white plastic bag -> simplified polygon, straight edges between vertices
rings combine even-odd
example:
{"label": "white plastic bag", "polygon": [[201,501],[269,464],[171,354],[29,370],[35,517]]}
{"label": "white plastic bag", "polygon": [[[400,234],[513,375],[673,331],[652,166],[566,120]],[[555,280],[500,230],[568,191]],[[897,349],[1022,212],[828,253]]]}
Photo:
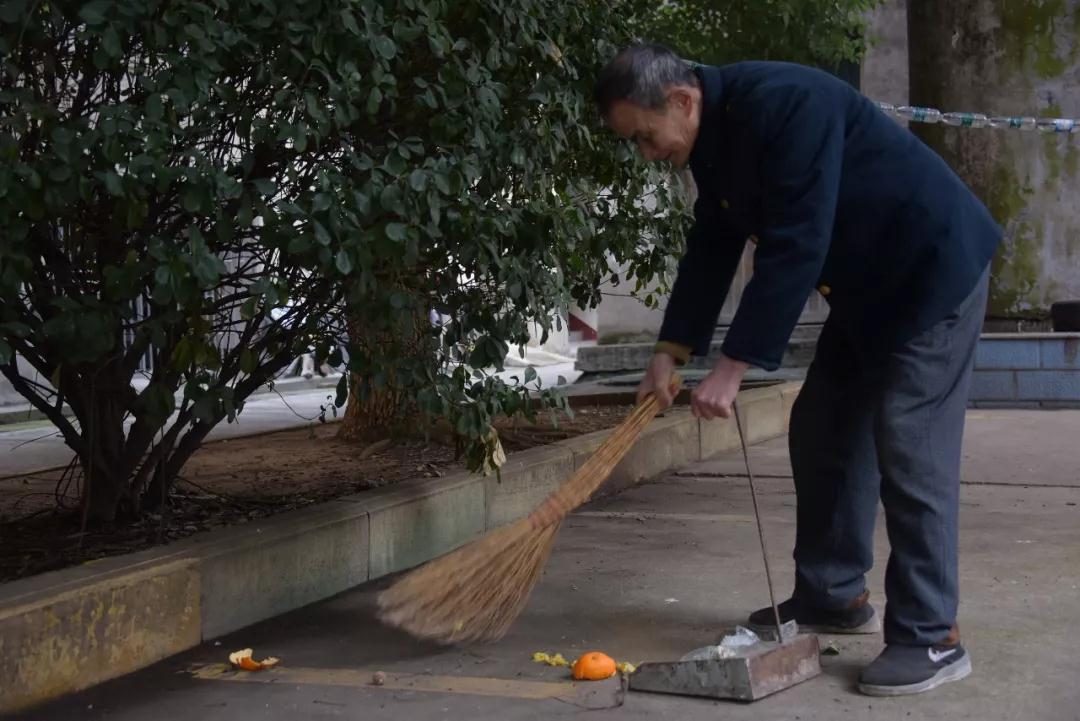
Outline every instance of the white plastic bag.
{"label": "white plastic bag", "polygon": [[760,639],[754,632],[738,625],[734,632],[724,637],[719,644],[703,647],[690,652],[682,657],[679,661],[718,660],[737,657],[741,652],[758,643]]}

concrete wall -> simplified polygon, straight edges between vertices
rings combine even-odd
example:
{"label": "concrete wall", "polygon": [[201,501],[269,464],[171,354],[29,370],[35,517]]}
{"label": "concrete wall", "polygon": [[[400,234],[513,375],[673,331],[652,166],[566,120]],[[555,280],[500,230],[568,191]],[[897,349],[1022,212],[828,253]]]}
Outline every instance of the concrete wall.
{"label": "concrete wall", "polygon": [[[29,403],[26,399],[18,393],[6,377],[0,375],[0,405],[16,404],[20,405]],[[16,362],[22,375],[44,385],[50,385],[48,379],[41,378],[31,366],[23,358],[16,356]]]}
{"label": "concrete wall", "polygon": [[907,104],[909,91],[907,22],[906,17],[906,0],[887,0],[871,15],[870,30],[872,45],[863,61],[860,85],[862,93],[874,100],[898,105]]}
{"label": "concrete wall", "polygon": [[[895,104],[926,104],[947,111],[961,111],[1080,118],[1080,4],[1075,0],[1000,3],[987,0],[913,0],[916,27],[922,28],[916,39],[916,98],[909,93],[908,0],[888,0],[872,15],[871,30],[876,42],[863,63],[862,90],[870,98]],[[990,314],[998,318],[1043,314],[1053,301],[1080,298],[1080,137],[991,130],[958,130],[939,127],[926,136],[979,194],[1006,230],[1006,241],[995,262]]]}
{"label": "concrete wall", "polygon": [[629,296],[634,283],[623,283],[616,286],[607,281],[602,286],[603,299],[596,311],[598,341],[602,344],[640,342],[654,341],[659,330],[663,316],[663,310],[666,306],[667,296],[661,295],[659,308],[650,308],[637,298]]}
{"label": "concrete wall", "polygon": [[[1080,0],[1002,3],[998,0],[909,0],[911,103],[951,110],[983,112],[992,115],[1080,118]],[[1011,316],[1046,313],[1051,302],[1080,297],[1080,137],[1009,130],[970,130],[924,125],[918,129],[984,201],[1005,231],[1005,241],[994,262],[990,304],[991,316]]]}

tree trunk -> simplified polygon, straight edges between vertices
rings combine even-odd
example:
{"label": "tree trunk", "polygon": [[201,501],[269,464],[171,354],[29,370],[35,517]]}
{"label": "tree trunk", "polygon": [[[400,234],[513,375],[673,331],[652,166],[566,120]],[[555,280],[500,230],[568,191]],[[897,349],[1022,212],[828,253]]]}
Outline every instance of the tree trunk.
{"label": "tree trunk", "polygon": [[396,332],[381,331],[369,332],[358,323],[349,323],[349,335],[353,350],[362,360],[370,358],[385,358],[400,359],[400,363],[387,364],[387,368],[377,378],[375,373],[353,373],[351,377],[350,393],[338,434],[339,438],[364,443],[415,434],[417,412],[413,390],[400,376],[396,369],[407,368],[415,361],[421,361],[433,351],[429,322],[425,314],[418,312],[403,316]]}
{"label": "tree trunk", "polygon": [[[1072,90],[1080,81],[1080,0],[908,0],[909,63],[912,105],[1006,116],[1080,117],[1080,98]],[[1043,316],[1054,300],[1080,297],[1080,277],[1073,271],[1080,249],[1080,154],[1075,137],[1007,129],[971,129],[912,123],[912,128],[948,162],[985,203],[1005,231],[1005,241],[993,263],[989,315],[999,317]]]}
{"label": "tree trunk", "polygon": [[124,418],[135,395],[119,361],[111,360],[100,366],[68,371],[62,370],[61,383],[73,412],[80,423],[82,440],[79,459],[82,476],[80,506],[87,524],[108,523],[133,510],[130,483],[133,465],[128,453]]}

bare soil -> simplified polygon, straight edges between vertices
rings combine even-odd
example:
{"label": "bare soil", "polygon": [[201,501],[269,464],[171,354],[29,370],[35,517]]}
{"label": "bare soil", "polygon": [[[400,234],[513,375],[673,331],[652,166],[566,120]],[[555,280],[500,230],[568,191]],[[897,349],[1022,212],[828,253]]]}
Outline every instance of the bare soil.
{"label": "bare soil", "polygon": [[[83,529],[77,501],[79,481],[71,471],[57,470],[0,479],[0,583],[103,558],[159,546],[214,528],[234,525],[417,477],[437,477],[465,469],[449,442],[436,438],[364,447],[338,439],[336,422],[287,431],[208,443],[196,452],[185,466],[162,514],[149,514],[134,523]],[[615,426],[631,411],[630,405],[577,408],[573,420],[560,416],[554,423],[548,415],[537,423],[503,421],[496,424],[507,454]]]}

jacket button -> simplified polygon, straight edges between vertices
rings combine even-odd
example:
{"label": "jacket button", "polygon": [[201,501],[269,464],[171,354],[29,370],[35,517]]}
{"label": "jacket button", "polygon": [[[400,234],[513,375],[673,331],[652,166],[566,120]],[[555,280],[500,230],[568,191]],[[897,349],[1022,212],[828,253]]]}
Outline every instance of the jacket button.
{"label": "jacket button", "polygon": [[830,296],[831,290],[830,286],[823,284],[818,287],[819,293],[824,297]]}

